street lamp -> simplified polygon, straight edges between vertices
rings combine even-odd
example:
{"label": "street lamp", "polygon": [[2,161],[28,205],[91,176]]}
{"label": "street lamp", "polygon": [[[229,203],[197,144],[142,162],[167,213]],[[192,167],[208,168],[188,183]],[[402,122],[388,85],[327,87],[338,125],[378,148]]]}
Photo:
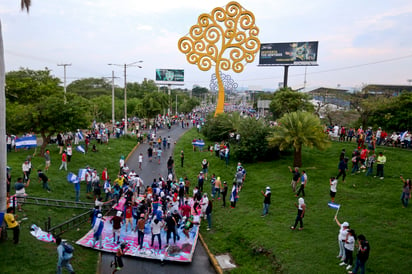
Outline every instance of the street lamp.
{"label": "street lamp", "polygon": [[125,123],[124,128],[124,133],[126,136],[127,132],[127,127],[128,123],[127,112],[127,75],[126,76],[127,67],[135,67],[142,68],[142,66],[136,64],[144,62],[142,60],[131,63],[127,64],[113,64],[109,63],[108,65],[115,66],[122,66],[124,69],[124,116]]}

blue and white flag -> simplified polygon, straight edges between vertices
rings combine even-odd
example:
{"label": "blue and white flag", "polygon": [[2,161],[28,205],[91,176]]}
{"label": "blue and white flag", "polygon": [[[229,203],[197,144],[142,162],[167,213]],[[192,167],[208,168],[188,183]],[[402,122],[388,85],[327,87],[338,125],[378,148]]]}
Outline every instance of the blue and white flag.
{"label": "blue and white flag", "polygon": [[80,152],[84,154],[85,154],[85,148],[84,150],[83,146],[80,145],[76,147],[76,151]]}
{"label": "blue and white flag", "polygon": [[331,208],[339,210],[338,209],[340,208],[340,204],[332,203],[333,202],[328,202],[328,206]]}
{"label": "blue and white flag", "polygon": [[85,177],[87,170],[88,169],[79,169],[78,176],[77,176],[80,182],[81,181],[85,181]]}
{"label": "blue and white flag", "polygon": [[83,135],[81,131],[78,131],[76,134],[79,140],[83,140],[84,139]]}
{"label": "blue and white flag", "polygon": [[30,135],[32,136],[27,136],[19,138],[16,139],[15,142],[16,149],[24,148],[28,148],[37,147],[37,140],[35,135]]}
{"label": "blue and white flag", "polygon": [[405,137],[408,132],[409,131],[406,131],[400,134],[400,140],[403,141],[404,141]]}
{"label": "blue and white flag", "polygon": [[197,141],[193,141],[192,144],[193,145],[198,147],[202,147],[205,146],[205,142],[202,140],[195,140]]}
{"label": "blue and white flag", "polygon": [[67,181],[70,183],[79,183],[78,177],[74,174],[70,172],[69,173],[67,176]]}

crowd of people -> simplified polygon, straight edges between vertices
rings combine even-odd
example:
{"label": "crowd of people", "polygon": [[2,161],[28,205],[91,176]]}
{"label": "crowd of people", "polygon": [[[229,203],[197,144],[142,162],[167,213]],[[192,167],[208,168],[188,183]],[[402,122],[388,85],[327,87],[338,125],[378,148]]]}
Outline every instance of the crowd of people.
{"label": "crowd of people", "polygon": [[330,138],[333,140],[344,142],[357,142],[359,149],[365,145],[369,150],[375,150],[377,146],[388,146],[406,148],[412,148],[412,133],[407,130],[401,131],[393,131],[392,133],[388,133],[379,126],[375,131],[372,127],[368,127],[365,131],[361,125],[358,129],[342,126],[339,126],[337,124],[333,125],[325,126],[325,132],[327,132]]}

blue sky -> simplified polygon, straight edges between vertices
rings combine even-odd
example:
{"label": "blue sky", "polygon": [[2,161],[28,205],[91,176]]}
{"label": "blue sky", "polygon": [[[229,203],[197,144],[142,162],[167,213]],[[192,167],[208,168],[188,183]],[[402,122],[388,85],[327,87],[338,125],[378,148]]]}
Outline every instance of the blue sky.
{"label": "blue sky", "polygon": [[[110,77],[113,69],[119,85],[123,82],[123,71],[121,67],[107,66],[108,63],[123,64],[143,60],[142,69],[129,67],[127,71],[127,82],[140,82],[145,78],[154,79],[156,68],[176,68],[185,70],[185,86],[191,88],[194,84],[209,87],[212,70],[204,72],[187,62],[185,56],[177,49],[177,40],[186,35],[201,13],[210,13],[215,7],[227,5],[228,1],[212,0],[203,1],[195,0],[157,0],[147,1],[125,0],[68,0],[64,1],[48,0],[33,0],[29,14],[20,10],[20,0],[0,1],[0,9],[7,71],[16,70],[23,66],[32,69],[50,68],[55,76],[63,79],[63,68],[56,65],[63,63],[72,63],[67,69],[67,82],[86,77]],[[408,79],[412,79],[412,0],[362,0],[287,0],[245,0],[239,2],[244,8],[254,13],[261,43],[305,41],[319,41],[318,67],[307,67],[306,86],[349,87],[359,88],[366,84],[389,84],[406,85]],[[226,72],[241,86],[253,89],[266,88],[276,88],[283,79],[283,67],[258,67],[258,55],[255,62],[247,65],[242,73]],[[298,88],[303,87],[305,67],[289,67],[289,87]]]}

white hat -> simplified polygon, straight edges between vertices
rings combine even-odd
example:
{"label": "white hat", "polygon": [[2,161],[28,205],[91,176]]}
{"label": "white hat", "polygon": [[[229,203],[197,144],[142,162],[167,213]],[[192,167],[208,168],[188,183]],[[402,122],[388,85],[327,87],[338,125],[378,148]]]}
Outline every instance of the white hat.
{"label": "white hat", "polygon": [[343,221],[342,226],[347,227],[349,227],[349,223],[348,222],[344,222]]}
{"label": "white hat", "polygon": [[97,216],[98,218],[102,218],[102,213],[98,213]]}
{"label": "white hat", "polygon": [[270,187],[268,186],[267,185],[266,190],[270,190]]}
{"label": "white hat", "polygon": [[121,217],[122,213],[122,211],[117,211],[116,216]]}

